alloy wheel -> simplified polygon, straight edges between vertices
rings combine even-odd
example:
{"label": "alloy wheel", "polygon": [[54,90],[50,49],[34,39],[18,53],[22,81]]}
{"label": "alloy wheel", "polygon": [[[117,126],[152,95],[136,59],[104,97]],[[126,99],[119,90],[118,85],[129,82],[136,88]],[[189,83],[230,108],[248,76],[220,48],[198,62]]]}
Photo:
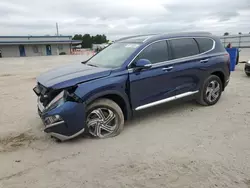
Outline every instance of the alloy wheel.
{"label": "alloy wheel", "polygon": [[96,137],[102,138],[110,136],[111,134],[115,132],[118,126],[116,114],[111,110],[107,108],[96,108],[88,114],[87,119],[87,125],[90,134]]}
{"label": "alloy wheel", "polygon": [[212,103],[213,102],[217,100],[220,95],[220,85],[218,81],[214,80],[212,80],[208,85],[206,91],[206,97],[208,101]]}

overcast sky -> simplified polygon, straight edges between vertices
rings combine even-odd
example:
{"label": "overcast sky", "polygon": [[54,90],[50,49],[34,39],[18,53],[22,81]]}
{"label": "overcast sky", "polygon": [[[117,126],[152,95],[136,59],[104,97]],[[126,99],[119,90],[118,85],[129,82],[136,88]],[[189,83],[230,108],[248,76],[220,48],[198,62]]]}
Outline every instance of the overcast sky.
{"label": "overcast sky", "polygon": [[109,38],[114,39],[124,36],[136,34],[161,33],[180,31],[209,31],[215,34],[222,35],[225,31],[236,34],[239,32],[246,33],[250,33],[250,0],[237,0],[233,1],[225,0],[0,0],[0,35],[55,35],[56,31],[55,23],[59,22],[59,32],[63,35],[72,35],[77,33],[82,34],[86,33],[95,34],[106,34]]}

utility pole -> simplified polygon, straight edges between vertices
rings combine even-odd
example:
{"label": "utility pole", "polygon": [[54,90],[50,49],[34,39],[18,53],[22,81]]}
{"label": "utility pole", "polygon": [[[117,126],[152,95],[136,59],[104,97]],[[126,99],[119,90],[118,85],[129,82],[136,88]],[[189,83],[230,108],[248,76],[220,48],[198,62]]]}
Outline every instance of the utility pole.
{"label": "utility pole", "polygon": [[59,32],[58,23],[56,23],[56,26],[57,36],[59,36]]}
{"label": "utility pole", "polygon": [[[58,23],[56,21],[56,28],[57,34],[56,32],[58,38],[59,35],[59,32]],[[59,45],[57,43],[57,55],[59,55]]]}

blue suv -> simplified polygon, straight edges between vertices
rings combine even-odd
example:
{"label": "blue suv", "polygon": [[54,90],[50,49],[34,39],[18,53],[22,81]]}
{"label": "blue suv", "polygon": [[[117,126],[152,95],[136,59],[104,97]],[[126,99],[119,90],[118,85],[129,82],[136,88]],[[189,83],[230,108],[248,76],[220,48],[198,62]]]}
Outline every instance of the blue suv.
{"label": "blue suv", "polygon": [[124,121],[132,118],[133,112],[178,99],[186,97],[190,97],[197,100],[197,102],[205,106],[214,105],[220,98],[221,94],[229,82],[230,70],[229,71],[230,63],[229,56],[218,38],[209,33],[201,32],[194,32],[192,33],[183,33],[156,35],[138,36],[129,37],[118,40],[85,62],[77,64],[73,64],[52,70],[41,75],[37,79],[37,86],[33,89],[38,97],[38,112],[45,126],[44,131],[54,137],[60,140],[67,140],[75,137],[83,133],[87,133],[98,138],[105,138],[118,135],[122,130],[124,125]]}

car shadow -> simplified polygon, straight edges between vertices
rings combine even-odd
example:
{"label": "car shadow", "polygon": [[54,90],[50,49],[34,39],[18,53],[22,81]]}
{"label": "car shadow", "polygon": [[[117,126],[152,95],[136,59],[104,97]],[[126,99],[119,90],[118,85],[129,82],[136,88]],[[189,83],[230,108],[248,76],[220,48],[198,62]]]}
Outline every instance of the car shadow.
{"label": "car shadow", "polygon": [[185,99],[180,99],[178,100],[166,103],[152,107],[143,110],[137,111],[135,111],[131,120],[127,121],[125,125],[125,128],[129,128],[135,126],[140,121],[146,122],[150,119],[155,119],[160,117],[172,115],[174,113],[181,113],[181,112],[189,110],[192,111],[196,108],[198,108],[201,106],[194,101],[195,100]]}
{"label": "car shadow", "polygon": [[[150,119],[162,117],[166,117],[173,114],[174,113],[181,113],[188,110],[193,111],[193,109],[198,108],[201,106],[191,99],[186,98],[188,99],[181,99],[163,104],[159,105],[153,107],[138,111],[135,112],[131,120],[125,122],[124,132],[126,129],[130,129],[140,124],[137,123],[142,121],[146,122]],[[85,140],[85,142],[88,140],[100,140],[86,134],[82,134],[73,139],[62,142],[63,143],[67,143],[71,144],[83,141]],[[62,143],[60,141],[56,140],[58,143]]]}

